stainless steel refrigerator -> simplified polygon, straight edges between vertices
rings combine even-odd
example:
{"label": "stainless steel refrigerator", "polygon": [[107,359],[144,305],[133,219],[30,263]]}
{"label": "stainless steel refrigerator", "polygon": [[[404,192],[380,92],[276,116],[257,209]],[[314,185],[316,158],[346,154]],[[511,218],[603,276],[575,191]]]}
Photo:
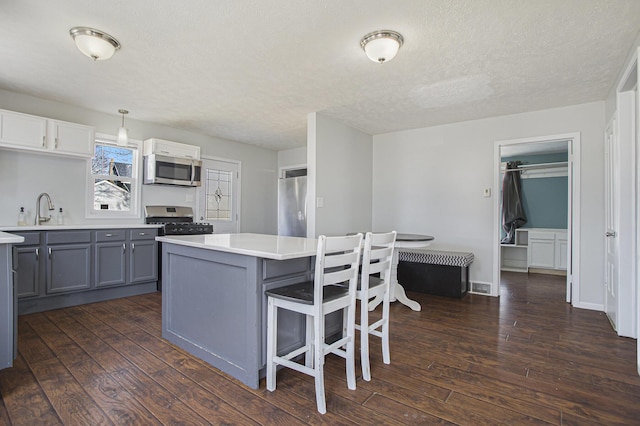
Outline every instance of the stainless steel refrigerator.
{"label": "stainless steel refrigerator", "polygon": [[278,235],[287,236],[306,237],[306,210],[307,180],[307,176],[280,178],[278,190]]}

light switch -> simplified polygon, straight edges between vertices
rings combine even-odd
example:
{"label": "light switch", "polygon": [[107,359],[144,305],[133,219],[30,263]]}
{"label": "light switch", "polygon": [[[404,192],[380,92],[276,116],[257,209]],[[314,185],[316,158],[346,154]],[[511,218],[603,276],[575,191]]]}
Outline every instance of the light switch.
{"label": "light switch", "polygon": [[317,197],[316,203],[316,207],[319,208],[325,207],[324,206],[324,201],[323,197]]}
{"label": "light switch", "polygon": [[484,197],[490,197],[491,195],[491,188],[485,188],[483,193]]}

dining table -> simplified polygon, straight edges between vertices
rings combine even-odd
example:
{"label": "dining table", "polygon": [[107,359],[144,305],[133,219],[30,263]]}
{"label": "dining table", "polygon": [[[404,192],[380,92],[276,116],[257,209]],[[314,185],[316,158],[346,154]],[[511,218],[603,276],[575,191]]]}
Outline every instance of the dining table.
{"label": "dining table", "polygon": [[[418,302],[408,298],[402,285],[398,282],[397,275],[399,252],[402,249],[410,248],[414,249],[419,248],[423,248],[429,246],[435,237],[429,235],[402,233],[397,233],[391,268],[390,291],[390,301],[393,302],[397,301],[415,311],[420,311],[421,307]],[[370,311],[374,310],[378,304],[382,301],[382,297],[377,297],[369,302],[368,309]]]}

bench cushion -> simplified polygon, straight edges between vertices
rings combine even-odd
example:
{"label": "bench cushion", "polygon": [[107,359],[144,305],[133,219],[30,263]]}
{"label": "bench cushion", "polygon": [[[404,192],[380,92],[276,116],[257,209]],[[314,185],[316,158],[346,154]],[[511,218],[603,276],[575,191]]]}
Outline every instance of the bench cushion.
{"label": "bench cushion", "polygon": [[474,254],[469,252],[460,252],[444,251],[424,249],[403,249],[399,251],[399,261],[451,266],[466,267],[472,263],[474,259]]}

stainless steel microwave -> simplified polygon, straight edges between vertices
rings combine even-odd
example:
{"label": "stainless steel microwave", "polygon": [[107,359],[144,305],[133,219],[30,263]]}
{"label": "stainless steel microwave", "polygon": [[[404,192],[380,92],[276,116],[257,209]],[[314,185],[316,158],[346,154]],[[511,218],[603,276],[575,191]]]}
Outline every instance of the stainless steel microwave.
{"label": "stainless steel microwave", "polygon": [[144,163],[143,184],[163,184],[196,187],[201,185],[201,177],[202,161],[196,160],[151,154],[144,156]]}

